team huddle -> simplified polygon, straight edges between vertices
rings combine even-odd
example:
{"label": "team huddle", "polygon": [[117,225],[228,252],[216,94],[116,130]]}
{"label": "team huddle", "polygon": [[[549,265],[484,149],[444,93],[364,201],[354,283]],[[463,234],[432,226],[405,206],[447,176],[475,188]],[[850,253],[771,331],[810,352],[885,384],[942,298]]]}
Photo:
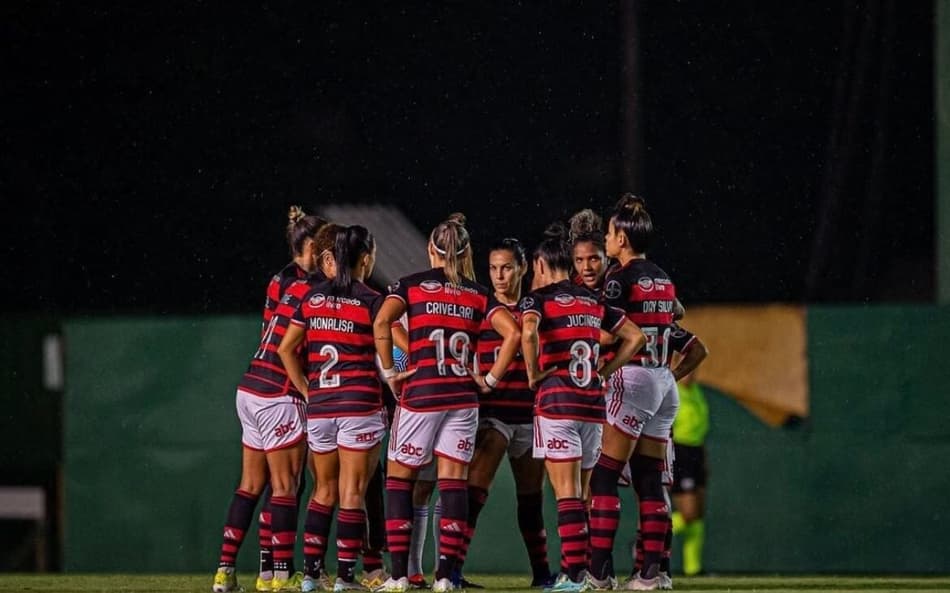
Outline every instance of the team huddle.
{"label": "team huddle", "polygon": [[[604,233],[600,217],[587,209],[576,214],[568,225],[553,223],[529,258],[518,239],[506,238],[490,246],[488,263],[491,288],[476,283],[472,247],[463,216],[455,214],[432,229],[427,246],[431,268],[399,279],[382,295],[366,285],[376,259],[375,237],[364,226],[343,226],[291,208],[288,239],[294,258],[268,286],[260,345],[237,389],[236,404],[242,427],[242,479],[229,507],[213,592],[237,591],[236,557],[261,498],[265,503],[259,515],[261,562],[257,591],[371,590],[398,593],[428,587],[422,565],[432,492],[438,490],[433,529],[438,551],[431,589],[438,592],[479,586],[464,579],[462,568],[498,467],[507,455],[517,491],[517,520],[532,571],[531,586],[555,592],[669,589],[671,429],[678,405],[676,381],[692,372],[707,354],[700,341],[675,323],[684,314],[671,277],[645,257],[654,229],[642,199],[626,193],[615,206]],[[639,525],[634,572],[621,586],[614,572],[612,551],[620,518],[619,484],[633,485],[638,499]],[[554,492],[561,549],[559,572],[550,570],[542,509],[545,475]],[[304,519],[304,570],[295,571],[294,554],[304,464],[315,482]],[[334,513],[336,518],[337,579],[329,577],[324,562]],[[531,288],[521,286],[530,268]],[[385,463],[379,458],[387,437]]]}

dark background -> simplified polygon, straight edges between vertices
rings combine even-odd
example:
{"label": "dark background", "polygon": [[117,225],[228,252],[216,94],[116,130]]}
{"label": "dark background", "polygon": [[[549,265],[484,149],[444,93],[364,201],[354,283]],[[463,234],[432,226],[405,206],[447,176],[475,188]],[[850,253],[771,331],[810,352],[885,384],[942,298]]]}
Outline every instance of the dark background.
{"label": "dark background", "polygon": [[312,3],[291,12],[264,4],[232,9],[198,3],[157,5],[8,2],[1,8],[4,72],[0,120],[4,311],[58,313],[257,312],[268,277],[288,260],[283,234],[287,205],[347,201],[382,201],[400,204],[424,232],[455,209],[467,213],[476,246],[509,234],[533,243],[547,223],[588,205],[606,213],[621,191],[635,189],[646,197],[660,235],[651,256],[671,273],[685,302],[927,301],[933,299],[933,2],[857,2],[653,1],[639,4],[640,180],[623,181],[623,12],[618,2],[538,3]]}

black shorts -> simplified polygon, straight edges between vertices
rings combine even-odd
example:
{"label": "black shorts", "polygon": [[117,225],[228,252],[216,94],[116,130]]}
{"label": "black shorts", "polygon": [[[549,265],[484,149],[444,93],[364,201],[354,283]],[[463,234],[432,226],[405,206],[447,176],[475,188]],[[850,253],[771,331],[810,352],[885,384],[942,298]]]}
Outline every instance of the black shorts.
{"label": "black shorts", "polygon": [[707,478],[705,447],[674,444],[673,484],[672,493],[686,493],[695,491],[699,488],[705,487]]}

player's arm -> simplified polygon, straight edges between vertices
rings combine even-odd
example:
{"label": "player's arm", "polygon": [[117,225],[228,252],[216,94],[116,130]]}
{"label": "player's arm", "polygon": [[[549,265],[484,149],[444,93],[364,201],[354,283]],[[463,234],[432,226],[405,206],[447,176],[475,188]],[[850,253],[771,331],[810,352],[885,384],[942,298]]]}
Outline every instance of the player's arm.
{"label": "player's arm", "polygon": [[305,395],[308,394],[309,387],[307,379],[297,354],[299,346],[303,341],[305,337],[305,330],[303,326],[290,322],[278,348],[278,354],[289,377],[299,392]]}
{"label": "player's arm", "polygon": [[602,380],[606,380],[610,375],[629,361],[646,343],[646,337],[637,325],[625,317],[621,317],[620,323],[613,328],[612,334],[620,339],[620,345],[613,359],[599,370]]}
{"label": "player's arm", "polygon": [[697,368],[708,355],[708,348],[698,337],[694,336],[686,350],[683,352],[679,362],[672,371],[675,380],[678,381],[692,372]]}
{"label": "player's arm", "polygon": [[[394,395],[400,396],[403,382],[414,373],[415,369],[402,372],[397,372],[394,367],[393,350],[393,333],[392,324],[401,317],[406,310],[406,303],[399,295],[390,295],[384,300],[375,317],[373,326],[376,350],[380,360],[381,371]],[[406,347],[408,353],[408,338]]]}
{"label": "player's arm", "polygon": [[521,343],[523,356],[526,366],[529,388],[536,389],[540,381],[556,370],[554,367],[543,372],[539,370],[539,340],[538,325],[541,319],[536,312],[530,310],[523,313],[522,318]]}
{"label": "player's arm", "polygon": [[487,374],[483,376],[473,373],[475,379],[483,393],[489,392],[504,375],[517,354],[518,350],[521,346],[522,334],[520,327],[508,310],[503,307],[499,306],[490,315],[489,320],[492,327],[503,339],[498,355]]}
{"label": "player's arm", "polygon": [[404,352],[409,353],[409,336],[407,331],[403,326],[401,322],[397,321],[391,325],[393,344]]}

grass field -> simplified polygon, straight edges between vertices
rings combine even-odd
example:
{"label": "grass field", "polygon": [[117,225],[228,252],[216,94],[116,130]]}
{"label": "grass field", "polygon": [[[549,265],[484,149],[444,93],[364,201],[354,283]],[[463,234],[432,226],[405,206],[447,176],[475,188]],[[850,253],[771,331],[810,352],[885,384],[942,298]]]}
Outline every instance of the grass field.
{"label": "grass field", "polygon": [[[809,591],[889,591],[905,593],[919,591],[950,591],[950,577],[794,576],[707,576],[703,577],[674,577],[674,588],[678,591],[766,591],[771,593]],[[0,592],[25,591],[41,593],[62,592],[66,593],[119,592],[141,593],[150,592],[185,592],[210,593],[212,574],[199,575],[113,575],[87,574],[65,575],[0,575]],[[471,581],[485,585],[489,590],[531,593],[539,592],[526,588],[527,580],[524,576],[488,575],[468,575]],[[254,576],[242,574],[239,582],[253,590]]]}

